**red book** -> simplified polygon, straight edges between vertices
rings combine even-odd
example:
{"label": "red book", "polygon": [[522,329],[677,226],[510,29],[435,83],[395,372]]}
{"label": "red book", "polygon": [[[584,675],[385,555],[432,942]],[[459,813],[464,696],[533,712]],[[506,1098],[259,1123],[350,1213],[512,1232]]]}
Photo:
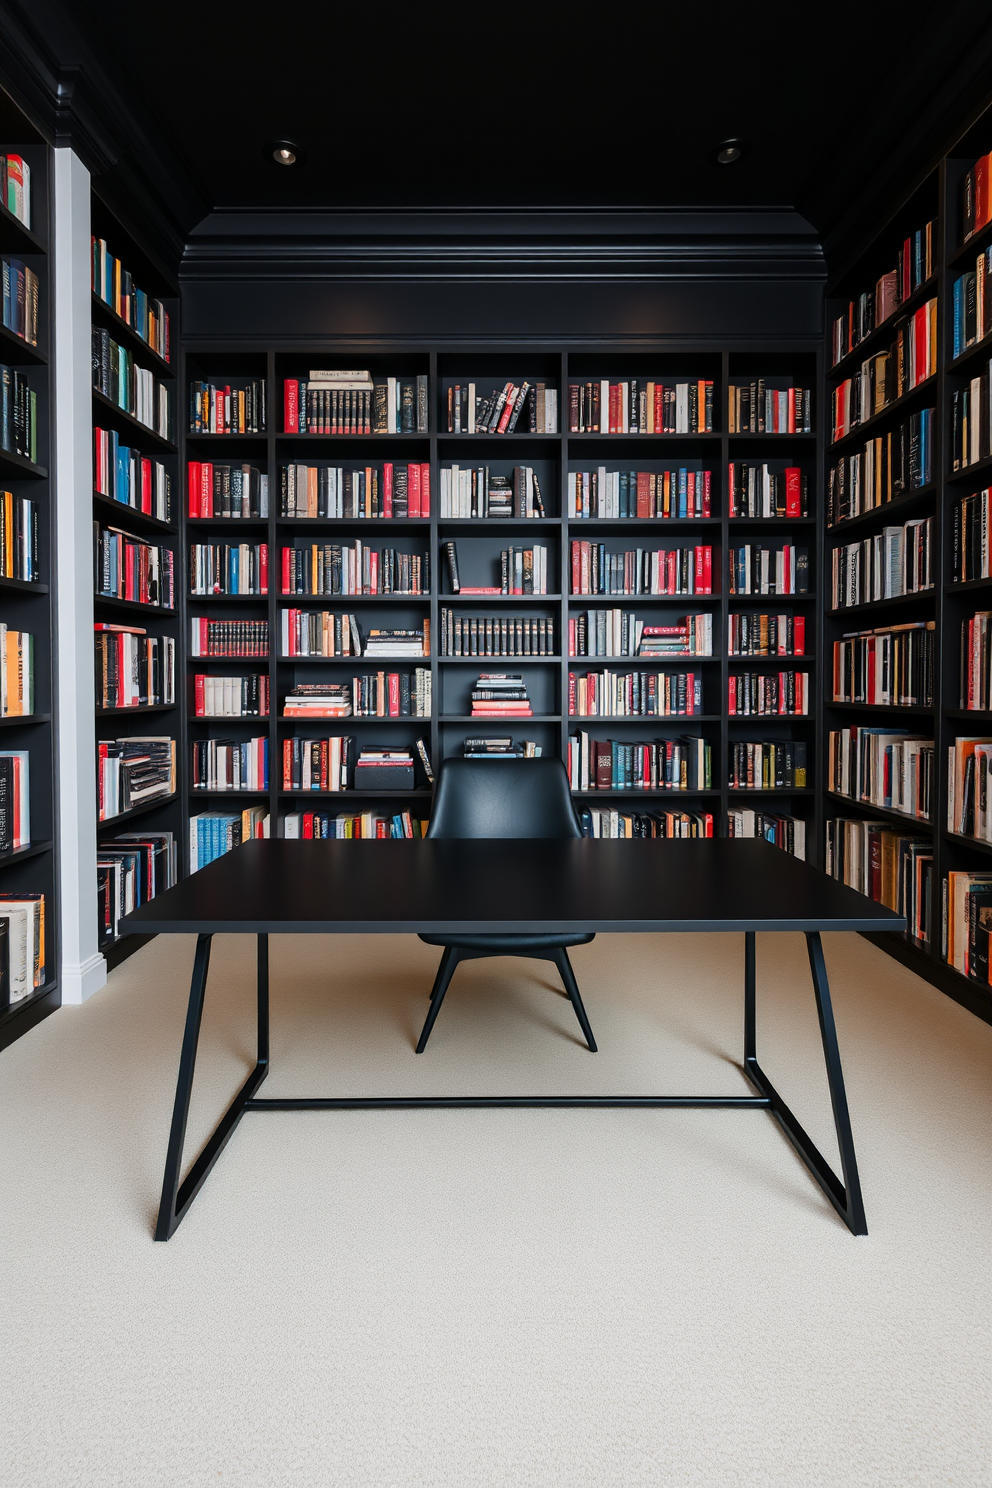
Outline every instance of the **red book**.
{"label": "red book", "polygon": [[704,586],[704,592],[708,594],[712,593],[712,547],[708,546],[704,548],[703,578]]}
{"label": "red book", "polygon": [[504,591],[498,586],[468,586],[461,584],[459,591],[461,594],[480,595],[499,595]]}
{"label": "red book", "polygon": [[379,574],[379,554],[375,552],[370,553],[369,576],[369,587],[367,592],[372,593],[379,593],[379,588],[378,578]]}
{"label": "red book", "polygon": [[505,432],[510,420],[515,402],[520,390],[518,386],[508,383],[506,393],[506,401],[497,426],[497,433],[501,434]]}
{"label": "red book", "polygon": [[201,516],[200,504],[201,498],[201,466],[199,461],[189,461],[188,466],[188,514],[190,518],[197,518]]}
{"label": "red book", "polygon": [[295,379],[284,379],[284,433],[299,433],[299,382]]}
{"label": "red book", "polygon": [[795,616],[793,623],[793,654],[798,655],[804,655],[805,629],[805,616]]}
{"label": "red book", "polygon": [[141,462],[141,509],[143,513],[151,515],[152,510],[152,461],[143,458]]}
{"label": "red book", "polygon": [[391,718],[400,716],[400,683],[399,674],[391,672],[388,676],[388,714]]}
{"label": "red book", "polygon": [[738,515],[737,509],[736,486],[736,468],[734,462],[730,462],[728,470],[728,491],[729,515],[734,516]]}
{"label": "red book", "polygon": [[281,564],[282,594],[288,594],[291,592],[290,585],[290,549],[283,546]]}
{"label": "red book", "polygon": [[568,685],[568,712],[569,716],[575,716],[577,703],[577,688],[576,677],[573,672],[569,672]]}
{"label": "red book", "polygon": [[636,514],[638,518],[646,518],[651,516],[650,505],[650,472],[637,471]]}
{"label": "red book", "polygon": [[430,517],[430,463],[422,463],[420,467],[421,516],[425,518]]}
{"label": "red book", "polygon": [[663,432],[664,409],[664,388],[661,382],[655,384],[654,395],[654,416],[653,425],[655,434]]}
{"label": "red book", "polygon": [[408,516],[412,518],[420,518],[422,514],[421,469],[420,465],[412,464],[407,466],[408,474]]}
{"label": "red book", "polygon": [[268,590],[268,545],[263,542],[260,546],[259,566],[260,588],[263,595],[267,594]]}
{"label": "red book", "polygon": [[872,704],[875,700],[876,672],[876,647],[873,641],[869,639],[867,650],[868,654],[867,701]]}
{"label": "red book", "polygon": [[793,435],[796,431],[796,390],[794,386],[788,389],[788,423],[787,432]]}
{"label": "red book", "polygon": [[913,317],[913,374],[911,386],[916,386],[926,378],[929,346],[929,330],[926,306],[921,306],[915,313]]}
{"label": "red book", "polygon": [[579,542],[573,541],[571,547],[572,593],[576,595],[581,594],[581,548]]}
{"label": "red book", "polygon": [[[787,467],[784,472],[786,484],[786,516],[797,518],[802,515],[801,508],[802,481],[800,468],[794,467]],[[790,432],[794,431],[790,427]]]}
{"label": "red book", "polygon": [[195,712],[196,716],[204,716],[205,710],[205,677],[202,673],[195,676]]}
{"label": "red book", "polygon": [[609,741],[593,741],[592,747],[595,761],[595,789],[610,789],[612,785],[612,751]]}
{"label": "red book", "polygon": [[393,515],[392,505],[393,491],[393,466],[391,462],[384,462],[383,466],[382,487],[382,517],[388,519]]}
{"label": "red book", "polygon": [[702,513],[703,517],[708,518],[712,516],[711,507],[711,472],[707,470],[702,473],[703,477],[703,509]]}
{"label": "red book", "polygon": [[728,713],[731,715],[736,715],[736,675],[730,674],[728,681]]}
{"label": "red book", "polygon": [[313,825],[314,819],[312,813],[305,813],[303,817],[303,838],[313,839]]}
{"label": "red book", "polygon": [[201,465],[200,515],[205,517],[212,518],[214,514],[213,505],[213,482],[214,468],[212,462],[206,462]]}
{"label": "red book", "polygon": [[609,384],[609,423],[608,432],[612,434],[618,432],[621,426],[620,403],[620,387],[616,384]]}
{"label": "red book", "polygon": [[703,592],[705,580],[704,573],[704,548],[698,545],[694,550],[694,592],[700,593]]}
{"label": "red book", "polygon": [[989,167],[989,156],[979,157],[974,168],[974,183],[975,215],[974,230],[978,232],[990,219]]}

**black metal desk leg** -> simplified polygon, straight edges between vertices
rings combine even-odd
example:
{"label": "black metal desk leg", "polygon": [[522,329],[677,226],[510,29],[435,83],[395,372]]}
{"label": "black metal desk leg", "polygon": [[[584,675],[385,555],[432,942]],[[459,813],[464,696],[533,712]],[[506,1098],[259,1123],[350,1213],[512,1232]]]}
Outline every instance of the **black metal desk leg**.
{"label": "black metal desk leg", "polygon": [[256,1064],[193,1164],[184,1182],[180,1183],[183,1154],[212,938],[210,934],[200,934],[197,940],[173,1115],[155,1240],[167,1241],[175,1231],[237,1125],[249,1101],[267,1074],[269,1051],[268,985],[268,935],[258,935],[257,972],[257,1053]]}
{"label": "black metal desk leg", "polygon": [[843,1177],[842,1183],[761,1068],[756,1056],[755,1001],[755,942],[753,933],[747,931],[745,949],[745,989],[744,1070],[750,1080],[770,1101],[770,1109],[800,1157],[854,1235],[868,1234],[825,963],[819,932],[805,932]]}

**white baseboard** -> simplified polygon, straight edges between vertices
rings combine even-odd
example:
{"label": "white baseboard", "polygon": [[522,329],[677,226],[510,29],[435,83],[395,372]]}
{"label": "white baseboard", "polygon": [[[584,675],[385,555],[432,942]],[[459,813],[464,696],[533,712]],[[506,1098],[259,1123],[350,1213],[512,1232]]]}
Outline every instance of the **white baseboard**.
{"label": "white baseboard", "polygon": [[86,959],[84,963],[74,966],[63,964],[61,976],[61,1000],[63,1005],[80,1005],[106,984],[108,971],[105,957],[99,952]]}

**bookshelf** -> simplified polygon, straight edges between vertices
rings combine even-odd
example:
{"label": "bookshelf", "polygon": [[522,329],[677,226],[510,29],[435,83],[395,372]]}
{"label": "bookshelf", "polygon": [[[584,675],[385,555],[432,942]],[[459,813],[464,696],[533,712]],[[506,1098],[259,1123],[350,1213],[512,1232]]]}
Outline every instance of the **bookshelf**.
{"label": "bookshelf", "polygon": [[[351,736],[359,749],[426,747],[432,764],[461,753],[466,738],[508,736],[569,759],[570,738],[581,731],[622,744],[701,737],[711,749],[710,782],[685,790],[574,789],[579,811],[712,813],[714,835],[727,835],[729,809],[798,817],[806,830],[806,856],[814,861],[821,834],[817,791],[818,659],[817,628],[819,413],[813,405],[811,433],[727,432],[729,387],[740,382],[786,393],[791,386],[818,398],[820,348],[813,342],[643,347],[500,346],[361,346],[329,340],[301,345],[206,342],[186,346],[183,384],[232,388],[264,382],[268,423],[263,434],[192,433],[186,417],[179,437],[184,473],[190,462],[248,465],[268,479],[268,516],[194,518],[184,482],[183,542],[268,544],[268,593],[193,597],[183,585],[186,621],[238,620],[268,626],[268,655],[186,657],[189,739],[239,744],[264,736],[270,757],[268,791],[185,791],[186,815],[259,807],[275,836],[286,832],[286,818],[313,812],[430,815],[430,786],[420,765],[404,790],[306,791],[284,787],[281,761],[287,739]],[[376,434],[285,433],[283,382],[304,380],[315,369],[358,369],[427,389],[427,426]],[[634,378],[639,388],[710,383],[711,432],[631,433],[621,433],[569,432],[569,384],[619,384]],[[431,583],[424,594],[282,595],[281,549],[354,542],[430,561]],[[711,592],[691,594],[572,594],[572,543],[601,544],[607,555],[686,547],[711,549]],[[412,674],[417,666],[430,670],[431,717],[284,718],[289,691],[382,671]],[[700,698],[693,716],[569,717],[569,675],[695,672]],[[568,656],[569,623],[586,612],[625,611],[643,624],[668,627],[688,614],[710,617],[713,655],[648,658],[616,654]],[[313,493],[383,491],[387,463],[397,470],[430,469],[430,516],[356,517],[282,514],[282,471],[290,465],[343,474],[313,476]],[[285,656],[281,642],[282,614],[289,609],[307,614],[355,615],[361,628],[430,629],[430,657]],[[641,473],[645,489],[678,491],[678,472],[710,473],[708,516],[578,516],[574,510],[575,476],[598,470]],[[524,417],[505,433],[449,432],[450,389],[473,387],[477,402],[523,379],[546,390],[558,396],[558,427],[532,430]],[[543,516],[448,515],[441,502],[441,472],[456,466],[513,482],[515,470],[529,469],[538,480]],[[729,516],[729,461],[801,471],[809,493],[806,515]],[[746,544],[801,548],[808,587],[804,593],[730,595],[727,579],[728,550]],[[806,748],[806,786],[729,788],[730,748],[740,742],[798,744]],[[807,715],[728,717],[729,678],[745,672],[761,679],[795,671],[809,674]],[[805,623],[804,657],[728,656],[728,621],[732,613],[798,615]],[[264,674],[272,703],[268,718],[206,718],[194,716],[194,678]],[[441,633],[456,621],[483,618],[495,628],[531,624],[534,641],[530,654],[445,655]],[[480,719],[471,713],[472,687],[486,670],[522,675],[533,711],[529,718]],[[465,593],[498,587],[504,550],[545,548],[547,593]],[[444,545],[456,543],[461,590],[453,593]],[[354,484],[355,473],[375,472],[377,486]]]}
{"label": "bookshelf", "polygon": [[[111,778],[100,762],[103,745],[126,756],[138,739],[164,737],[176,740],[176,787],[134,805],[121,793],[115,814],[105,816],[97,802],[99,948],[111,968],[140,946],[147,937],[119,936],[114,920],[120,916],[108,905],[125,871],[145,876],[142,897],[165,886],[183,871],[185,738],[180,512],[183,495],[175,430],[181,415],[177,372],[180,358],[178,285],[94,190],[91,208],[91,302],[94,372],[92,381],[95,670],[95,708],[98,792]],[[174,590],[170,602],[168,569],[171,564]],[[159,850],[140,846],[142,835]]]}
{"label": "bookshelf", "polygon": [[0,488],[15,499],[32,501],[37,527],[37,572],[29,579],[0,576],[0,621],[11,631],[31,636],[33,647],[33,700],[29,711],[15,712],[29,700],[16,701],[16,665],[8,652],[8,712],[0,718],[0,751],[26,752],[29,764],[30,798],[30,834],[28,843],[0,851],[0,895],[40,894],[45,896],[45,981],[0,1011],[0,1049],[7,1046],[60,1004],[59,978],[60,942],[56,838],[54,623],[53,523],[50,426],[51,296],[50,251],[50,151],[46,140],[8,96],[0,90],[0,153],[20,155],[30,170],[30,220],[26,225],[0,201],[0,252],[7,262],[22,263],[37,277],[37,345],[5,327],[0,335],[0,361],[9,387],[15,380],[22,400],[29,397],[35,405],[35,440],[18,454],[13,437],[4,438],[0,456]]}
{"label": "bookshelf", "polygon": [[[949,964],[943,933],[948,875],[988,871],[990,843],[954,829],[948,818],[948,752],[957,738],[990,737],[991,713],[965,707],[962,691],[962,627],[992,599],[992,579],[959,580],[955,573],[955,510],[960,500],[987,488],[992,461],[980,440],[968,465],[955,464],[962,395],[986,371],[981,397],[987,397],[987,371],[992,343],[987,326],[974,321],[976,306],[956,284],[966,273],[985,275],[978,262],[992,242],[992,225],[986,224],[965,241],[962,205],[966,176],[992,148],[992,111],[986,110],[918,185],[889,222],[828,285],[826,301],[826,371],[824,403],[829,408],[833,389],[886,347],[900,322],[917,316],[922,306],[936,300],[937,330],[930,374],[838,441],[824,440],[824,488],[829,506],[830,472],[839,457],[862,448],[868,439],[887,436],[912,417],[932,408],[928,461],[889,502],[825,525],[826,576],[835,546],[877,538],[888,527],[930,520],[931,588],[842,608],[824,604],[825,699],[820,747],[825,759],[830,731],[854,727],[900,731],[934,741],[928,820],[828,791],[824,803],[824,820],[883,821],[906,837],[920,840],[916,853],[923,861],[910,898],[921,901],[915,924],[929,935],[889,935],[870,938],[984,1019],[992,1022],[992,992],[987,981]],[[911,623],[932,626],[932,695],[915,696],[911,704],[833,701],[831,679],[832,646],[844,633]],[[931,261],[902,303],[833,367],[833,326],[847,305],[895,267],[900,245],[926,223],[933,223]],[[973,320],[966,338],[964,319],[969,313]]]}

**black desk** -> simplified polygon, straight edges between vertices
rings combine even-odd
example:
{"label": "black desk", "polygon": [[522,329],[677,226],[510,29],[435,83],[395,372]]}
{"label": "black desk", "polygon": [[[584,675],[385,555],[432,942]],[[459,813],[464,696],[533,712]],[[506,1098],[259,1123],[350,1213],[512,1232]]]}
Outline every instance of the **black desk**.
{"label": "black desk", "polygon": [[[855,1235],[867,1232],[820,931],[902,931],[906,920],[762,841],[269,841],[247,843],[126,917],[122,930],[140,933],[194,933],[198,935],[156,1239],[169,1239],[245,1111],[261,1110],[450,1107],[708,1107],[764,1109],[773,1115],[825,1194]],[[759,1094],[742,1096],[483,1096],[260,1099],[255,1095],[268,1070],[268,935],[302,933],[419,933],[600,931],[609,932],[737,931],[745,934],[743,1071]],[[802,931],[806,937],[842,1169],[839,1180],[757,1063],[755,1011],[755,932]],[[211,943],[216,933],[253,933],[257,939],[257,1063],[182,1183],[182,1158]]]}

